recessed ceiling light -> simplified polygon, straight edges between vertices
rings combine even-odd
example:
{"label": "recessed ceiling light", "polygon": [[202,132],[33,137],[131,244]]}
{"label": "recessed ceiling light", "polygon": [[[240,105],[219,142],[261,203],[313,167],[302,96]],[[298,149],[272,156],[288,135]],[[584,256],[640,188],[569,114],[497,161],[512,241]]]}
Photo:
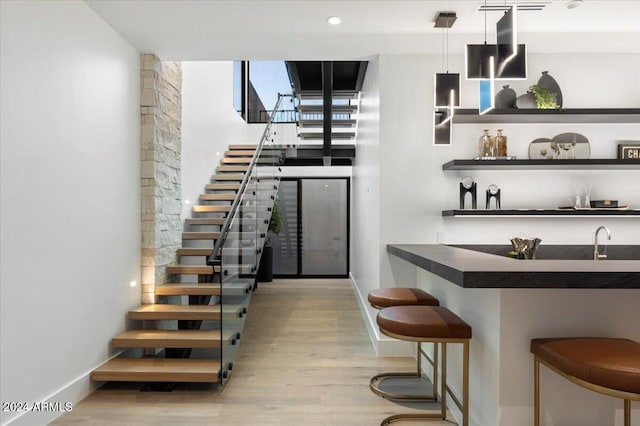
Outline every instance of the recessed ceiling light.
{"label": "recessed ceiling light", "polygon": [[569,0],[565,5],[566,8],[569,9],[573,9],[578,7],[582,5],[583,4],[583,0]]}
{"label": "recessed ceiling light", "polygon": [[335,16],[331,16],[326,19],[326,22],[331,25],[338,25],[342,22],[341,21],[340,17]]}

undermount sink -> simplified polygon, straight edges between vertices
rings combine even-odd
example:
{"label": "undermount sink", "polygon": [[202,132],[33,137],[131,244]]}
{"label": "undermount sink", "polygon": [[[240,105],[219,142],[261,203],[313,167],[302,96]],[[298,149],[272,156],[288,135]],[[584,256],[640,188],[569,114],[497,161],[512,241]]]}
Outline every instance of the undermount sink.
{"label": "undermount sink", "polygon": [[[544,243],[539,246],[536,252],[536,260],[547,260],[551,259],[560,260],[589,260],[593,261],[594,250],[593,245],[544,245]],[[607,260],[640,260],[640,246],[636,245],[610,245],[600,244],[600,254],[607,254]],[[452,245],[450,246],[492,254],[500,256],[507,256],[507,253],[513,250],[512,245]]]}

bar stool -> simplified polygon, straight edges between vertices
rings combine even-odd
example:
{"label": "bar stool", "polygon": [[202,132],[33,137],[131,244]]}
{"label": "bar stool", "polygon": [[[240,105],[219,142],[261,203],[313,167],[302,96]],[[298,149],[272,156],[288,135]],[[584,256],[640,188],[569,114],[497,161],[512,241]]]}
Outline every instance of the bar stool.
{"label": "bar stool", "polygon": [[540,426],[540,381],[539,376],[540,364],[544,365],[568,380],[587,389],[624,400],[624,426],[631,426],[631,401],[640,401],[640,343],[631,340],[618,338],[550,338],[531,340],[530,352],[534,354],[534,426]]}
{"label": "bar stool", "polygon": [[[438,344],[434,342],[434,354],[433,359],[426,354],[422,349],[421,342],[417,342],[416,373],[402,372],[390,372],[378,374],[370,379],[370,389],[377,395],[385,398],[399,400],[424,401],[433,401],[437,400],[437,380]],[[392,288],[383,288],[372,290],[368,295],[368,300],[372,307],[376,309],[381,309],[394,306],[422,305],[427,306],[439,306],[439,300],[430,294],[418,288],[402,287],[396,287]],[[433,367],[433,390],[431,395],[399,394],[385,391],[380,388],[380,384],[385,380],[391,378],[409,378],[418,379],[422,377],[422,354]]]}
{"label": "bar stool", "polygon": [[[381,426],[385,426],[396,421],[415,419],[439,419],[446,420],[447,414],[447,392],[462,413],[462,426],[469,426],[469,342],[472,336],[472,330],[470,326],[447,308],[436,306],[398,306],[381,309],[377,316],[377,323],[382,333],[390,337],[411,342],[433,342],[442,344],[441,375],[441,402],[440,413],[406,414],[400,414],[389,416],[382,421]],[[447,343],[459,343],[463,345],[462,388],[462,402],[457,398],[447,384]]]}

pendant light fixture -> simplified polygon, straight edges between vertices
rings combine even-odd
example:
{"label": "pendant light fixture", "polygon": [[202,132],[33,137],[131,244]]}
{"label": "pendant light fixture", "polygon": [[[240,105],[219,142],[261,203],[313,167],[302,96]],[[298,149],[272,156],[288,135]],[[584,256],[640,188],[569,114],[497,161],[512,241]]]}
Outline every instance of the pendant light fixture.
{"label": "pendant light fixture", "polygon": [[[517,56],[518,52],[517,21],[517,6],[515,4],[508,9],[500,20],[496,23],[497,43],[497,59],[496,66],[499,74],[503,71],[509,62]],[[506,9],[506,0],[505,2],[505,11]]]}
{"label": "pendant light fixture", "polygon": [[[436,73],[434,77],[434,106],[437,108],[449,108],[460,107],[460,73],[449,73],[448,66],[448,31],[453,25],[457,18],[455,12],[440,12],[435,21],[434,27],[443,29],[446,33],[446,47],[443,46],[443,67],[446,68],[446,72]],[[448,115],[449,120],[453,115],[453,110]]]}
{"label": "pendant light fixture", "polygon": [[497,44],[487,44],[487,13],[486,0],[484,1],[484,44],[470,44],[466,45],[465,58],[466,80],[472,80],[489,79],[491,74],[490,63],[490,57],[496,58],[497,54]]}
{"label": "pendant light fixture", "polygon": [[518,5],[516,4],[508,8],[505,0],[505,13],[502,18],[498,21],[496,26],[497,40],[496,70],[495,78],[500,80],[515,79],[527,79],[526,54],[526,44],[518,44],[517,25],[517,17]]}

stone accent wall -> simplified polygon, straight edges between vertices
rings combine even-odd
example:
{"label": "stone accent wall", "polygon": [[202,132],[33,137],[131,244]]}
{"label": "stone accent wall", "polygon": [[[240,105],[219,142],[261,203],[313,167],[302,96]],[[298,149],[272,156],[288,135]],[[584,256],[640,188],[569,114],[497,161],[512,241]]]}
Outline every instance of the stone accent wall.
{"label": "stone accent wall", "polygon": [[162,62],[154,54],[142,54],[140,58],[141,64],[141,134],[141,170],[142,234],[142,304],[155,303],[155,286],[167,282],[166,266],[174,263],[176,249],[181,246],[182,223],[181,218],[181,119],[182,112],[181,95],[182,72],[180,62]]}

